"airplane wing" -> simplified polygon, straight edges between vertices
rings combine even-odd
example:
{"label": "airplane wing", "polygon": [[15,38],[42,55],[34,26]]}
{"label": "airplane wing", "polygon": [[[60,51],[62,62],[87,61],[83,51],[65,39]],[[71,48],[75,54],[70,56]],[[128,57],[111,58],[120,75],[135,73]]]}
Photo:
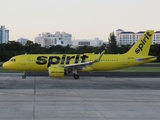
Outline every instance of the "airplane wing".
{"label": "airplane wing", "polygon": [[105,49],[104,52],[103,50],[101,54],[99,54],[98,58],[93,61],[80,63],[74,64],[65,65],[64,68],[67,69],[82,69],[87,66],[89,66],[97,62],[99,62],[105,52]]}

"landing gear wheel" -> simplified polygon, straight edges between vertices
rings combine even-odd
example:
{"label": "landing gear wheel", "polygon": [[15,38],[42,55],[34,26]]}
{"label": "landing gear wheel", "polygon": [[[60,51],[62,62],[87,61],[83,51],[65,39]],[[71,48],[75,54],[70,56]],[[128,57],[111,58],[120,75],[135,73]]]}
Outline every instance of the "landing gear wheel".
{"label": "landing gear wheel", "polygon": [[74,78],[77,79],[79,79],[79,75],[78,74],[74,74]]}
{"label": "landing gear wheel", "polygon": [[22,75],[22,78],[25,79],[26,77],[26,75]]}

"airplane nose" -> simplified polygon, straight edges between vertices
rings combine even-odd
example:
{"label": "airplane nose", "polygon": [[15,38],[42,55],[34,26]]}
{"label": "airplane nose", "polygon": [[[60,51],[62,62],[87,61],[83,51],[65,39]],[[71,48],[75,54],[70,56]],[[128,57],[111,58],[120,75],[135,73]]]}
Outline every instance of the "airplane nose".
{"label": "airplane nose", "polygon": [[6,64],[7,63],[2,63],[4,64],[1,64],[4,69],[7,69]]}
{"label": "airplane nose", "polygon": [[1,64],[0,65],[0,66],[4,68],[4,66],[5,62]]}

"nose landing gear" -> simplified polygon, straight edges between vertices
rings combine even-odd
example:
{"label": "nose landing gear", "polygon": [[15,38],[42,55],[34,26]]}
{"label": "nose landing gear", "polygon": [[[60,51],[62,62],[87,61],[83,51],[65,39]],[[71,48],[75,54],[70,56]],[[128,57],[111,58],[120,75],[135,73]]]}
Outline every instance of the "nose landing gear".
{"label": "nose landing gear", "polygon": [[24,70],[22,77],[24,80],[26,77],[26,72]]}

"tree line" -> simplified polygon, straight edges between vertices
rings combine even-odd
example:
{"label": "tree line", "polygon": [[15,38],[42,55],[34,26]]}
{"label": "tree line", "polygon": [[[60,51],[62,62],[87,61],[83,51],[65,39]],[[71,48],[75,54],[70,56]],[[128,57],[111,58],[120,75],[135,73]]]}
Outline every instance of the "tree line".
{"label": "tree line", "polygon": [[[82,46],[74,48],[68,45],[64,47],[60,45],[54,46],[48,48],[44,47],[42,47],[38,44],[31,41],[27,41],[26,45],[24,47],[21,43],[13,41],[10,41],[7,43],[0,44],[0,61],[3,62],[8,60],[12,57],[16,55],[24,54],[28,53],[26,54],[77,54],[90,53],[94,53],[96,54],[101,52],[104,50],[106,50],[105,54],[120,54],[125,53],[133,46],[131,45],[127,45],[117,46],[116,39],[114,33],[115,32],[111,32],[109,37],[108,39],[109,43],[107,44],[103,44],[99,47],[87,46]],[[160,62],[160,44],[154,44],[156,45],[151,45],[150,52],[149,50],[149,55],[157,56],[158,57],[156,62]]]}

